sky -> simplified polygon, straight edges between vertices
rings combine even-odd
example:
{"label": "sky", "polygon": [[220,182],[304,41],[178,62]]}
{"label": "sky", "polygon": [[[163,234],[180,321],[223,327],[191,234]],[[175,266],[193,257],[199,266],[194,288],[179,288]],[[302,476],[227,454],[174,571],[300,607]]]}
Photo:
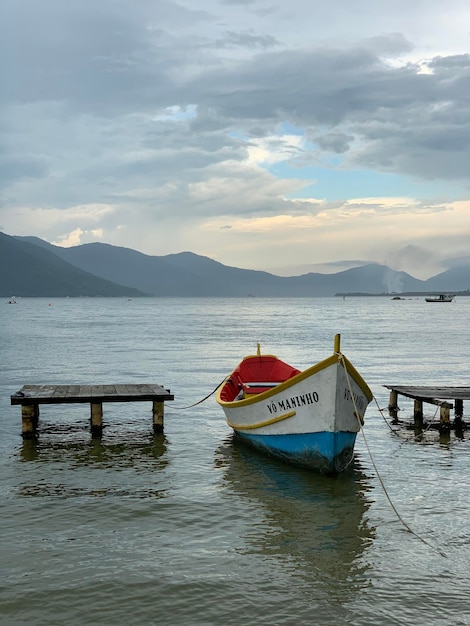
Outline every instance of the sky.
{"label": "sky", "polygon": [[470,256],[470,2],[463,0],[200,0],[1,0],[0,11],[0,231],[10,235],[34,236],[65,247],[98,241],[158,256],[189,251],[232,266],[292,276],[310,271],[331,272],[374,261],[425,279]]}

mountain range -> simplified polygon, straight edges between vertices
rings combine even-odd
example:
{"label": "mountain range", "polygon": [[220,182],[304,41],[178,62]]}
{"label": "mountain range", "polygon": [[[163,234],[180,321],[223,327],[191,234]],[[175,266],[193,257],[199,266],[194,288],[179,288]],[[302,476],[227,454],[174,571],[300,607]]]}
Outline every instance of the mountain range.
{"label": "mountain range", "polygon": [[85,244],[67,248],[54,245],[35,237],[10,236],[0,232],[0,295],[4,297],[22,297],[108,296],[123,297],[152,296],[161,297],[244,297],[252,295],[264,297],[308,297],[350,294],[408,294],[442,292],[470,292],[470,263],[455,267],[426,280],[419,280],[404,272],[394,270],[384,265],[372,263],[331,274],[309,273],[298,276],[282,277],[262,271],[249,270],[226,266],[207,257],[188,252],[159,256],[150,256],[131,249],[100,243]]}

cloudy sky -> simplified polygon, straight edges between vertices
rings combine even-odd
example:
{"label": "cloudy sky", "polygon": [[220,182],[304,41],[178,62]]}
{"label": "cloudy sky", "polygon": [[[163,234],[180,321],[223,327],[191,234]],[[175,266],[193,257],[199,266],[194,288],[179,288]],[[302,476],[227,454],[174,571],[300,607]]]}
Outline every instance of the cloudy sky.
{"label": "cloudy sky", "polygon": [[98,0],[0,0],[0,230],[10,235],[33,235],[62,246],[100,241],[159,256],[188,250],[233,266],[290,275],[310,271],[338,271],[356,262],[377,261],[424,279],[448,266],[446,259],[470,256],[470,2],[464,0]]}

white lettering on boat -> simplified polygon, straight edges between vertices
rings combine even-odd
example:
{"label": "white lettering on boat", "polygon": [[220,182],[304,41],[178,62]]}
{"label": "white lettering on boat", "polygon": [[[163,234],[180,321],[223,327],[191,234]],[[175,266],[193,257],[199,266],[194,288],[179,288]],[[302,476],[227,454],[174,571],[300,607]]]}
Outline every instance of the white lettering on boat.
{"label": "white lettering on boat", "polygon": [[280,410],[284,411],[294,408],[312,404],[319,402],[319,397],[317,391],[310,392],[271,402],[266,405],[270,414],[276,414]]}

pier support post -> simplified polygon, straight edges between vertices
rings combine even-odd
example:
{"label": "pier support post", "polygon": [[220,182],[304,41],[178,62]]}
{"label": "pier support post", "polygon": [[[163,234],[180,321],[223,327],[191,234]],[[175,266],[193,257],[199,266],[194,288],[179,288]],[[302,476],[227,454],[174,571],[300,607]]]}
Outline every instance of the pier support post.
{"label": "pier support post", "polygon": [[463,430],[464,426],[463,417],[463,399],[456,399],[454,402],[454,425],[456,436],[463,437]]}
{"label": "pier support post", "polygon": [[451,404],[446,402],[442,402],[440,409],[440,424],[439,429],[441,433],[446,433],[450,431],[450,409],[452,406]]}
{"label": "pier support post", "polygon": [[419,399],[415,399],[414,402],[414,421],[415,425],[420,426],[424,425],[423,424],[423,401]]}
{"label": "pier support post", "polygon": [[39,413],[39,406],[36,404],[30,404],[26,405],[21,405],[22,417],[22,435],[25,439],[29,438],[33,438],[36,436],[37,432]]}
{"label": "pier support post", "polygon": [[102,435],[102,431],[103,427],[102,422],[103,411],[101,402],[92,402],[90,405],[91,410],[90,421],[91,429],[91,433],[93,437],[99,437]]}
{"label": "pier support post", "polygon": [[153,401],[153,433],[163,433],[164,429],[164,402]]}
{"label": "pier support post", "polygon": [[396,390],[391,390],[390,395],[388,408],[390,417],[392,417],[395,423],[398,419],[398,394]]}

